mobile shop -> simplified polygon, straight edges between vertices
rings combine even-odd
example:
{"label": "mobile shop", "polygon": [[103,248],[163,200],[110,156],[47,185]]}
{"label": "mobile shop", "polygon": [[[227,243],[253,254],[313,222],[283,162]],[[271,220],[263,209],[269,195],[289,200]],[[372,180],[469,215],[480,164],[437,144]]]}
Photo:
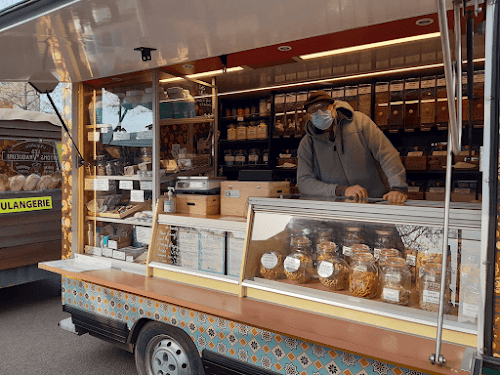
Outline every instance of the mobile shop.
{"label": "mobile shop", "polygon": [[[355,6],[326,1],[237,4],[195,2],[190,9],[156,3],[95,0],[44,9],[44,17],[31,17],[29,6],[23,7],[9,15],[0,35],[2,47],[16,39],[24,59],[8,73],[35,84],[51,81],[40,65],[59,79],[73,82],[70,117],[66,119],[77,148],[66,147],[64,157],[73,167],[64,183],[71,188],[62,199],[73,207],[63,230],[72,245],[60,261],[40,263],[39,267],[63,275],[62,308],[72,315],[61,327],[116,342],[134,353],[139,374],[229,373],[342,374],[463,373],[496,367],[498,351],[495,279],[498,173],[498,7],[496,3],[468,4],[445,2],[358,2]],[[295,193],[296,151],[305,128],[303,105],[310,92],[321,88],[370,116],[399,150],[408,174],[410,200],[401,206],[372,201],[360,202],[317,198],[285,199]],[[175,187],[177,213],[172,214],[173,198],[170,187]]]}
{"label": "mobile shop", "polygon": [[62,235],[61,224],[61,190],[62,178],[57,146],[61,144],[62,134],[59,119],[54,115],[22,110],[1,108],[0,113],[0,237],[0,288],[16,285],[54,276],[52,273],[39,269],[37,264],[41,262],[60,259]]}

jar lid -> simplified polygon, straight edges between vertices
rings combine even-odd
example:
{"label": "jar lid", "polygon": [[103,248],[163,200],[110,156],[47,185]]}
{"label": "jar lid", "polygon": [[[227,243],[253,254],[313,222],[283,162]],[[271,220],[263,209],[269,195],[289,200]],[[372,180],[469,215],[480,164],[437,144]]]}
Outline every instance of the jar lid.
{"label": "jar lid", "polygon": [[364,261],[362,262],[372,261],[373,259],[373,255],[369,253],[359,253],[354,255],[354,260],[357,261]]}
{"label": "jar lid", "polygon": [[322,242],[318,245],[320,249],[324,252],[328,253],[332,253],[337,251],[337,247],[336,243],[329,241],[324,241],[326,242]]}
{"label": "jar lid", "polygon": [[398,267],[402,267],[406,266],[406,262],[403,258],[395,257],[391,257],[386,260],[386,264],[387,266]]}
{"label": "jar lid", "polygon": [[294,243],[298,245],[308,245],[310,244],[310,240],[306,237],[298,237],[294,239]]}
{"label": "jar lid", "polygon": [[356,232],[361,231],[362,228],[358,226],[348,226],[350,227],[345,227],[345,230],[349,232]]}
{"label": "jar lid", "polygon": [[377,229],[379,230],[375,230],[375,233],[379,235],[388,236],[392,234],[392,231],[391,230],[381,229]]}
{"label": "jar lid", "polygon": [[361,253],[365,252],[366,253],[370,253],[370,248],[368,245],[364,244],[355,244],[351,246],[352,250],[356,252]]}
{"label": "jar lid", "polygon": [[384,257],[388,258],[393,257],[398,257],[399,253],[400,252],[396,249],[382,249],[380,252],[380,257]]}

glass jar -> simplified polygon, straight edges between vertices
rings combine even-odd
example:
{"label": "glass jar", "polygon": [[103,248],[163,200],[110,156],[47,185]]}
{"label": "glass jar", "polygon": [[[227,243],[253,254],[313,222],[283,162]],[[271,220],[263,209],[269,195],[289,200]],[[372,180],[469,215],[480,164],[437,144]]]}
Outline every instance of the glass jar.
{"label": "glass jar", "polygon": [[261,121],[257,129],[257,138],[260,139],[264,139],[268,137],[268,126],[265,121]]}
{"label": "glass jar", "polygon": [[[441,264],[433,263],[427,263],[422,268],[422,273],[419,282],[420,283],[419,290],[419,305],[422,310],[432,311],[437,312],[439,309],[439,304],[441,288],[441,273],[442,271]],[[449,306],[446,301],[449,301],[449,288],[446,288],[445,295],[444,313],[448,313]],[[449,286],[449,272],[445,281]]]}
{"label": "glass jar", "polygon": [[316,253],[319,253],[320,251],[319,245],[324,242],[331,242],[334,240],[333,229],[329,228],[318,229],[316,236]]}
{"label": "glass jar", "polygon": [[106,174],[106,161],[101,159],[98,159],[96,163],[96,172],[98,176],[105,176]]}
{"label": "glass jar", "polygon": [[237,129],[237,135],[236,139],[239,140],[246,140],[247,138],[247,124],[244,122],[242,122],[238,124]]}
{"label": "glass jar", "polygon": [[242,166],[246,164],[247,163],[245,150],[241,149],[237,151],[235,155],[235,165],[240,166]]}
{"label": "glass jar", "polygon": [[354,257],[349,280],[350,287],[350,291],[353,296],[365,298],[373,298],[377,295],[378,285],[378,271],[373,258],[372,254],[361,253],[363,254],[358,254]]}
{"label": "glass jar", "polygon": [[323,260],[327,259],[331,256],[338,256],[337,249],[338,251],[338,249],[337,245],[333,242],[329,241],[325,241],[318,244],[317,243],[316,257],[318,264]]}
{"label": "glass jar", "polygon": [[345,258],[351,256],[352,252],[352,245],[357,244],[364,243],[364,238],[362,234],[362,228],[358,226],[346,226],[345,229],[344,242],[342,252]]}
{"label": "glass jar", "polygon": [[107,161],[105,165],[106,175],[108,176],[112,176],[116,174],[115,171],[115,165],[114,161]]}
{"label": "glass jar", "polygon": [[382,249],[380,253],[378,264],[379,272],[383,272],[386,262],[388,258],[395,258],[399,257],[399,251],[396,249]]}
{"label": "glass jar", "polygon": [[282,124],[280,119],[277,119],[275,124],[274,135],[277,136],[282,136],[284,133],[284,128],[283,124]]}
{"label": "glass jar", "polygon": [[261,256],[259,270],[260,276],[267,279],[278,279],[283,278],[284,274],[283,264],[283,260],[284,256],[279,252],[275,251],[267,252]]}
{"label": "glass jar", "polygon": [[260,158],[260,154],[259,150],[254,148],[255,149],[251,149],[248,155],[248,164],[251,165],[258,165],[259,163]]}
{"label": "glass jar", "polygon": [[378,229],[380,230],[375,230],[376,236],[376,238],[374,244],[374,257],[377,261],[379,259],[380,251],[383,249],[392,248],[396,245],[395,244],[394,238],[391,237],[392,231],[383,229]]}
{"label": "glass jar", "polygon": [[235,141],[237,138],[237,129],[235,124],[231,124],[228,126],[227,133],[227,139],[231,141]]}
{"label": "glass jar", "polygon": [[225,166],[231,167],[235,165],[235,156],[233,152],[233,150],[225,150],[224,155]]}
{"label": "glass jar", "polygon": [[294,238],[294,242],[290,254],[285,258],[284,265],[284,272],[287,278],[293,282],[300,284],[305,283],[311,280],[313,273],[313,266],[310,243],[309,239],[302,237]]}
{"label": "glass jar", "polygon": [[266,99],[261,99],[259,102],[259,115],[261,116],[265,116],[267,113],[267,104]]}
{"label": "glass jar", "polygon": [[320,282],[329,289],[335,291],[346,290],[349,285],[349,278],[350,270],[348,264],[342,259],[336,256],[335,253],[324,253],[320,262],[318,257],[318,261],[317,274]]}
{"label": "glass jar", "polygon": [[257,137],[257,123],[253,121],[251,121],[248,126],[247,129],[247,139],[256,139]]}
{"label": "glass jar", "polygon": [[417,252],[416,261],[416,286],[418,291],[420,284],[420,278],[422,274],[424,266],[428,263],[433,263],[442,264],[442,255],[440,249],[436,247],[421,245]]}
{"label": "glass jar", "polygon": [[293,118],[288,118],[286,127],[284,130],[284,135],[289,136],[294,136],[296,132],[296,127],[295,122]]}
{"label": "glass jar", "polygon": [[352,265],[354,257],[357,254],[365,253],[372,254],[372,252],[369,246],[365,244],[354,244],[352,247],[352,251],[351,255],[344,258],[349,265]]}
{"label": "glass jar", "polygon": [[401,305],[407,305],[409,301],[409,297],[411,292],[411,275],[404,259],[395,257],[396,258],[388,258],[385,264],[385,268],[381,275],[380,279],[381,297],[384,302]]}
{"label": "glass jar", "polygon": [[152,161],[152,148],[148,147],[142,147],[141,150],[141,159],[143,163],[153,162]]}
{"label": "glass jar", "polygon": [[240,117],[244,116],[245,111],[244,108],[240,107],[237,110],[237,116]]}
{"label": "glass jar", "polygon": [[246,106],[244,109],[244,115],[246,116],[250,115],[251,111],[250,106]]}
{"label": "glass jar", "polygon": [[262,155],[262,160],[263,164],[268,164],[269,158],[269,153],[268,149],[265,149]]}
{"label": "glass jar", "polygon": [[404,254],[404,258],[406,261],[406,263],[411,274],[411,278],[412,282],[416,282],[416,261],[417,253],[416,249],[415,249],[411,247],[405,247],[403,254]]}

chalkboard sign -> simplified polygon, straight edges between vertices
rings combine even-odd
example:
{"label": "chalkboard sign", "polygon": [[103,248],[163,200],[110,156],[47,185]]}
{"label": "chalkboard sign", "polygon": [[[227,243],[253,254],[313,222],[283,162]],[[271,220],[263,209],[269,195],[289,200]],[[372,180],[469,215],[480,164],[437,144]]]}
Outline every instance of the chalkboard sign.
{"label": "chalkboard sign", "polygon": [[162,224],[157,224],[150,245],[150,253],[149,262],[157,262],[167,264],[171,264],[172,252],[172,241],[175,234],[171,230],[171,226]]}

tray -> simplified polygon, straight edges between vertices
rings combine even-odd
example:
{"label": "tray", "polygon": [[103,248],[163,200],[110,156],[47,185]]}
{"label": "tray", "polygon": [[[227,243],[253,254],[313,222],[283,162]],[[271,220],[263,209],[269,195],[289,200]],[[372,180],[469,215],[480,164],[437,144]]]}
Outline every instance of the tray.
{"label": "tray", "polygon": [[113,218],[122,219],[138,211],[142,211],[143,210],[151,207],[151,201],[146,201],[148,202],[140,203],[135,205],[129,209],[121,213],[114,213],[109,211],[98,213],[94,213],[92,214],[98,217]]}

